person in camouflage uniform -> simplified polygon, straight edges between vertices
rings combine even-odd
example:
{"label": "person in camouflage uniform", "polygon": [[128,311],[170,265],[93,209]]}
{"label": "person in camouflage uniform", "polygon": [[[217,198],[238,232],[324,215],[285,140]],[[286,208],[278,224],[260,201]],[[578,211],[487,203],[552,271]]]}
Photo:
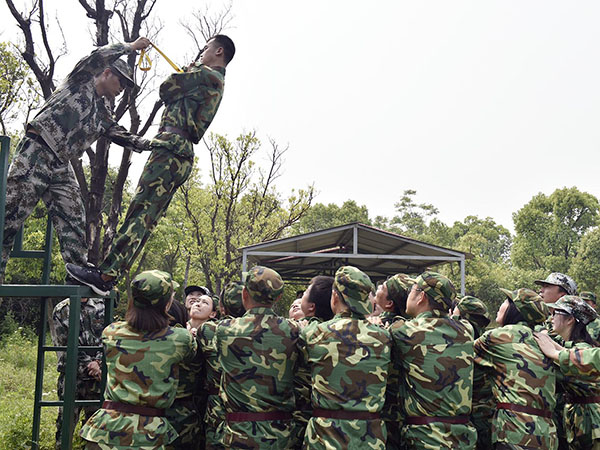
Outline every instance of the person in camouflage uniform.
{"label": "person in camouflage uniform", "polygon": [[168,273],[156,270],[141,272],[131,283],[131,294],[125,321],[115,322],[103,330],[102,337],[106,355],[107,381],[103,406],[85,424],[80,433],[89,449],[163,448],[177,438],[177,433],[165,417],[165,409],[171,406],[175,398],[179,373],[178,364],[193,359],[198,345],[186,329],[170,327],[167,313],[176,285]]}
{"label": "person in camouflage uniform", "polygon": [[215,345],[223,375],[221,381],[221,396],[226,414],[226,422],[224,434],[224,447],[239,449],[286,449],[293,446],[293,426],[292,413],[294,409],[293,376],[297,358],[297,344],[299,329],[293,321],[277,316],[271,307],[282,295],[284,284],[278,273],[266,267],[256,266],[248,272],[242,294],[245,313],[242,317],[221,321],[215,332]]}
{"label": "person in camouflage uniform", "polygon": [[[76,381],[76,400],[101,400],[101,373],[102,351],[96,351],[92,353],[79,350]],[[105,324],[105,305],[103,299],[89,298],[81,298],[81,304],[79,338],[78,342],[79,346],[98,346],[102,345],[101,336]],[[67,298],[56,305],[53,311],[53,320],[56,332],[56,346],[66,346],[68,340],[70,300]],[[65,383],[66,352],[58,352],[58,360],[57,369],[59,373],[57,384],[57,391],[59,399],[64,399]],[[73,424],[76,425],[83,409],[85,422],[100,407],[94,406],[79,407],[75,405],[73,412]],[[57,420],[56,449],[61,447],[61,433],[63,422],[63,408],[59,407]]]}
{"label": "person in camouflage uniform", "polygon": [[[378,286],[375,299],[376,304],[384,311],[378,316],[382,325],[390,329],[402,326],[407,318],[406,313],[406,303],[413,281],[408,275],[400,273],[393,276]],[[387,434],[386,449],[395,450],[401,448],[400,433],[400,426],[404,420],[403,405],[405,396],[403,383],[400,378],[400,368],[399,364],[391,363],[389,369],[385,404],[382,414],[386,424]]]}
{"label": "person in camouflage uniform", "polygon": [[[576,377],[562,375],[562,372],[558,371],[557,378],[566,395],[566,400],[563,412],[563,420],[569,449],[577,450],[600,449],[600,380],[592,381]],[[568,349],[575,348],[582,349],[594,347],[594,342],[586,331],[586,326],[598,317],[597,312],[579,297],[567,295],[562,297],[554,303],[547,306],[553,311],[553,328],[565,341],[564,347]]]}
{"label": "person in camouflage uniform", "polygon": [[385,426],[379,414],[383,408],[388,368],[391,357],[391,340],[388,331],[370,323],[365,318],[371,311],[368,295],[374,286],[368,276],[353,266],[343,266],[336,271],[331,298],[331,308],[335,315],[331,320],[303,329],[299,343],[302,359],[310,367],[312,384],[312,398],[313,414],[307,426],[303,448],[312,449],[384,449],[386,438]]}
{"label": "person in camouflage uniform", "polygon": [[393,360],[401,369],[400,375],[405,386],[404,410],[406,417],[402,431],[403,444],[409,449],[434,449],[447,448],[474,449],[476,441],[476,433],[470,421],[473,375],[473,328],[468,322],[448,317],[448,311],[456,297],[456,291],[450,280],[438,273],[427,271],[419,275],[414,281],[406,303],[406,312],[412,319],[390,329],[393,340]]}
{"label": "person in camouflage uniform", "polygon": [[[202,356],[205,369],[205,375],[202,388],[207,395],[206,410],[204,414],[204,432],[205,448],[209,450],[224,449],[223,438],[225,415],[223,407],[223,401],[220,395],[221,372],[214,340],[215,333],[220,321],[209,321],[204,323],[198,331],[197,337],[199,352]],[[242,316],[245,312],[242,301],[243,283],[234,281],[227,284],[221,294],[221,300],[224,306],[224,311],[228,319]]]}
{"label": "person in camouflage uniform", "polygon": [[200,141],[215,116],[221,101],[224,87],[225,67],[231,60],[235,52],[234,44],[228,36],[218,35],[209,40],[205,47],[199,64],[193,63],[185,72],[172,74],[160,85],[160,97],[165,105],[160,124],[159,132],[152,141],[152,152],[143,170],[137,188],[122,225],[115,237],[109,252],[97,269],[68,263],[67,270],[74,279],[89,286],[101,295],[107,295],[118,277],[125,271],[129,269],[147,241],[159,220],[165,213],[176,191],[190,176],[193,166],[193,145]]}
{"label": "person in camouflage uniform", "polygon": [[551,363],[539,349],[533,337],[533,327],[543,323],[549,315],[548,308],[540,296],[530,289],[521,289],[514,291],[502,289],[507,298],[499,309],[496,320],[500,327],[486,332],[475,341],[475,363],[488,370],[492,378],[492,390],[496,406],[492,427],[492,441],[496,448],[509,449],[521,449],[540,448],[550,450],[555,450],[558,445],[556,426],[552,419],[552,413],[555,407],[555,391],[556,375]]}
{"label": "person in camouflage uniform", "polygon": [[[485,371],[479,365],[475,365],[473,375],[473,388],[471,420],[477,432],[477,437],[476,450],[488,450],[492,447],[491,430],[491,423],[496,404],[493,401],[491,380]],[[491,321],[487,307],[480,299],[470,296],[466,296],[457,302],[452,314],[468,321],[474,329],[474,335],[475,339],[479,338]]]}
{"label": "person in camouflage uniform", "polygon": [[[591,337],[596,343],[600,343],[600,318],[596,318],[585,327],[587,331]],[[595,293],[588,291],[582,291],[578,296],[584,300],[596,311],[597,297]]]}
{"label": "person in camouflage uniform", "polygon": [[147,47],[150,42],[145,38],[140,38],[131,44],[114,44],[98,48],[79,62],[61,85],[56,89],[37,114],[26,126],[26,133],[17,146],[7,177],[4,237],[0,267],[0,280],[3,280],[8,258],[17,233],[40,199],[44,201],[58,235],[61,253],[65,262],[83,265],[87,263],[87,248],[84,211],[79,185],[75,178],[70,160],[81,156],[84,151],[102,135],[120,145],[128,147],[136,151],[150,150],[150,141],[128,132],[116,123],[111,111],[104,98],[111,100],[126,86],[134,86],[130,75],[131,69],[119,57]]}
{"label": "person in camouflage uniform", "polygon": [[[315,277],[311,280],[307,289],[303,291],[301,299],[301,307],[303,315],[306,318],[298,323],[304,330],[314,327],[322,322],[330,320],[333,316],[330,303],[332,288],[334,280],[333,277],[320,275]],[[310,367],[303,361],[299,361],[294,380],[294,390],[296,407],[293,414],[296,425],[296,448],[301,448],[308,422],[312,416],[311,397],[312,384]]]}
{"label": "person in camouflage uniform", "polygon": [[574,348],[568,349],[555,342],[552,338],[545,333],[540,332],[536,332],[534,336],[542,352],[549,358],[556,362],[561,372],[565,375],[581,378],[596,382],[600,380],[600,348],[596,347],[592,348]]}

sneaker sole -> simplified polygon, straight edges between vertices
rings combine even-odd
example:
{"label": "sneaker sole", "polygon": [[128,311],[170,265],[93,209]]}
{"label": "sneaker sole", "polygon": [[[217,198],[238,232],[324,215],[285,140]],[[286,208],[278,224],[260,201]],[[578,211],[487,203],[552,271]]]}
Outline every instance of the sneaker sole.
{"label": "sneaker sole", "polygon": [[66,268],[67,273],[74,279],[83,284],[89,287],[97,294],[103,296],[108,296],[110,295],[110,291],[104,291],[95,286],[95,285],[80,278],[75,275]]}

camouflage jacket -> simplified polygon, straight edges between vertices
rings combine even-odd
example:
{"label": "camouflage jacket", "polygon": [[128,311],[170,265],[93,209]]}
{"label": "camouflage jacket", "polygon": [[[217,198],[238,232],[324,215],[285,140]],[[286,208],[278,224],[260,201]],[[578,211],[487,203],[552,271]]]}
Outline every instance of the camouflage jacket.
{"label": "camouflage jacket", "polygon": [[[293,388],[293,377],[297,359],[297,344],[299,328],[287,319],[277,316],[269,307],[255,307],[245,312],[242,317],[221,321],[216,329],[215,344],[223,374],[221,381],[221,391],[226,413],[243,412],[259,413],[268,412],[292,412],[295,407]],[[250,421],[238,422],[228,421],[225,430],[224,442],[226,447],[237,448],[267,448],[272,449],[289,448],[291,443],[293,428],[291,419],[276,421]]]}
{"label": "camouflage jacket", "polygon": [[[318,409],[376,413],[383,409],[387,377],[387,372],[391,357],[391,339],[388,331],[361,318],[354,317],[350,312],[339,313],[332,319],[312,327],[305,328],[302,332],[299,344],[303,361],[309,366],[312,380],[312,407]],[[312,417],[308,424],[304,440],[304,446],[311,449],[324,448],[384,448],[386,437],[385,428],[381,419],[364,420]]]}
{"label": "camouflage jacket", "polygon": [[149,150],[150,141],[128,132],[124,127],[117,124],[106,100],[98,95],[95,88],[94,78],[122,55],[133,52],[130,45],[119,43],[98,48],[89,55],[78,62],[74,69],[54,92],[35,117],[29,124],[38,132],[60,160],[66,164],[70,159],[80,157],[85,150],[101,136],[105,136],[119,145],[138,151]]}
{"label": "camouflage jacket", "polygon": [[[394,342],[393,357],[394,363],[399,364],[405,387],[404,411],[407,417],[443,417],[470,416],[471,406],[473,375],[473,330],[469,322],[456,320],[427,311],[397,327],[392,327],[392,337]],[[427,425],[405,425],[402,430],[402,436],[407,446],[427,449],[454,448],[469,449],[475,447],[476,433],[471,425],[435,422]]]}
{"label": "camouflage jacket", "polygon": [[565,349],[559,352],[558,360],[559,368],[564,375],[568,375],[586,379],[590,381],[600,381],[600,348],[596,348],[587,349],[578,348],[570,349]]}
{"label": "camouflage jacket", "polygon": [[586,330],[594,341],[600,343],[600,318],[598,318],[586,325]]}
{"label": "camouflage jacket", "polygon": [[[552,412],[555,407],[555,391],[556,375],[551,361],[542,354],[533,337],[532,329],[522,323],[508,325],[485,332],[475,343],[475,363],[488,370],[492,379],[492,392],[496,403],[509,403]],[[492,422],[492,441],[534,448],[555,449],[558,445],[556,428],[553,419],[527,413],[503,409],[498,409]]]}
{"label": "camouflage jacket", "polygon": [[[102,343],[101,337],[105,319],[105,305],[103,299],[89,298],[85,303],[81,303],[80,321],[79,342],[79,346],[100,346]],[[67,298],[56,305],[53,311],[53,319],[56,330],[57,346],[66,346],[68,338],[70,300]],[[82,379],[94,379],[88,374],[87,365],[94,360],[101,362],[102,358],[102,350],[90,352],[86,351],[79,351],[78,356],[78,361],[77,378]],[[58,352],[58,359],[57,370],[64,373],[66,362],[66,352]]]}
{"label": "camouflage jacket", "polygon": [[[155,332],[141,332],[132,328],[125,322],[114,322],[103,331],[102,338],[105,348],[107,367],[107,383],[104,398],[108,400],[135,405],[159,408],[168,408],[174,402],[178,377],[178,364],[194,357],[197,346],[192,336],[186,329],[169,327]],[[81,431],[81,436],[88,441],[100,443],[110,446],[160,448],[176,439],[177,433],[164,417],[153,417],[104,409],[100,409],[90,418]]]}
{"label": "camouflage jacket", "polygon": [[[311,398],[312,383],[310,367],[305,360],[299,358],[297,370],[295,371],[294,384],[294,391],[296,406],[296,410],[294,414],[295,419],[303,423],[304,427],[312,415]],[[301,332],[305,334],[307,332],[307,328],[313,328],[319,325],[323,321],[317,317],[308,317],[306,319],[308,323]]]}
{"label": "camouflage jacket", "polygon": [[194,155],[192,143],[197,144],[206,132],[218,109],[223,95],[225,68],[214,68],[204,65],[198,65],[187,72],[171,74],[160,86],[160,97],[166,105],[160,123],[161,127],[169,126],[179,128],[189,134],[191,141],[178,134],[167,132],[159,132],[152,141],[152,147],[164,147],[178,155],[192,159]]}
{"label": "camouflage jacket", "polygon": [[[578,376],[564,375],[558,370],[557,377],[559,386],[561,386],[566,396],[566,402],[563,417],[565,428],[567,441],[571,443],[576,440],[586,439],[588,442],[594,439],[600,439],[600,402],[584,404],[575,402],[575,397],[583,398],[596,397],[600,397],[600,380],[592,381],[583,379]],[[575,343],[571,341],[565,343],[565,348],[570,349],[581,349],[594,348],[586,343]]]}

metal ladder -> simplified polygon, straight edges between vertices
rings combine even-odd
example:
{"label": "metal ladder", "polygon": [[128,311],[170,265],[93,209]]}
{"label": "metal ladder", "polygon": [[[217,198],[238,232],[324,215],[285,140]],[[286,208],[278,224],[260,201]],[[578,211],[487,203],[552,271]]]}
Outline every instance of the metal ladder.
{"label": "metal ladder", "polygon": [[[61,450],[69,450],[72,446],[72,437],[75,425],[72,419],[74,406],[84,406],[101,405],[102,400],[77,400],[75,391],[78,356],[79,351],[95,351],[102,350],[102,346],[79,346],[81,298],[100,297],[87,286],[65,285],[49,285],[50,278],[52,247],[52,221],[48,218],[45,236],[44,250],[33,251],[22,249],[23,232],[21,228],[16,238],[11,257],[24,258],[43,258],[42,280],[40,285],[0,285],[0,297],[34,297],[40,299],[40,323],[38,333],[37,359],[31,448],[35,450],[39,449],[39,434],[42,407],[63,407],[63,424],[61,430]],[[45,351],[66,351],[65,380],[64,400],[52,401],[42,400]],[[46,346],[45,341],[47,329],[46,317],[49,299],[54,297],[70,299],[69,312],[69,327],[67,346]],[[5,136],[0,136],[0,246],[3,241],[5,216],[6,184],[10,139]],[[113,290],[105,300],[105,326],[112,322],[113,310],[117,293]],[[106,365],[103,357],[102,370],[102,391],[106,383]]]}

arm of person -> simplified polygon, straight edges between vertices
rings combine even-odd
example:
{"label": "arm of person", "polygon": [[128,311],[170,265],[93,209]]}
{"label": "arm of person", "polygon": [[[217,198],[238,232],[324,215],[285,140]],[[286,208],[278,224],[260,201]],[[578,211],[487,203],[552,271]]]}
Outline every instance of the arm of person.
{"label": "arm of person", "polygon": [[121,56],[146,48],[150,45],[150,41],[146,37],[141,37],[132,43],[118,43],[100,47],[93,51],[87,56],[80,60],[68,77],[70,79],[84,73],[94,76],[99,74]]}
{"label": "arm of person", "polygon": [[590,381],[598,381],[600,378],[600,348],[593,348],[579,349],[581,348],[566,349],[555,342],[551,337],[544,333],[535,333],[534,336],[542,352],[549,358],[555,361],[564,375],[571,376]]}
{"label": "arm of person", "polygon": [[150,143],[151,141],[128,131],[124,127],[113,121],[113,123],[107,130],[105,134],[112,142],[125,148],[128,148],[136,152],[140,153],[144,151],[150,151],[151,149]]}

